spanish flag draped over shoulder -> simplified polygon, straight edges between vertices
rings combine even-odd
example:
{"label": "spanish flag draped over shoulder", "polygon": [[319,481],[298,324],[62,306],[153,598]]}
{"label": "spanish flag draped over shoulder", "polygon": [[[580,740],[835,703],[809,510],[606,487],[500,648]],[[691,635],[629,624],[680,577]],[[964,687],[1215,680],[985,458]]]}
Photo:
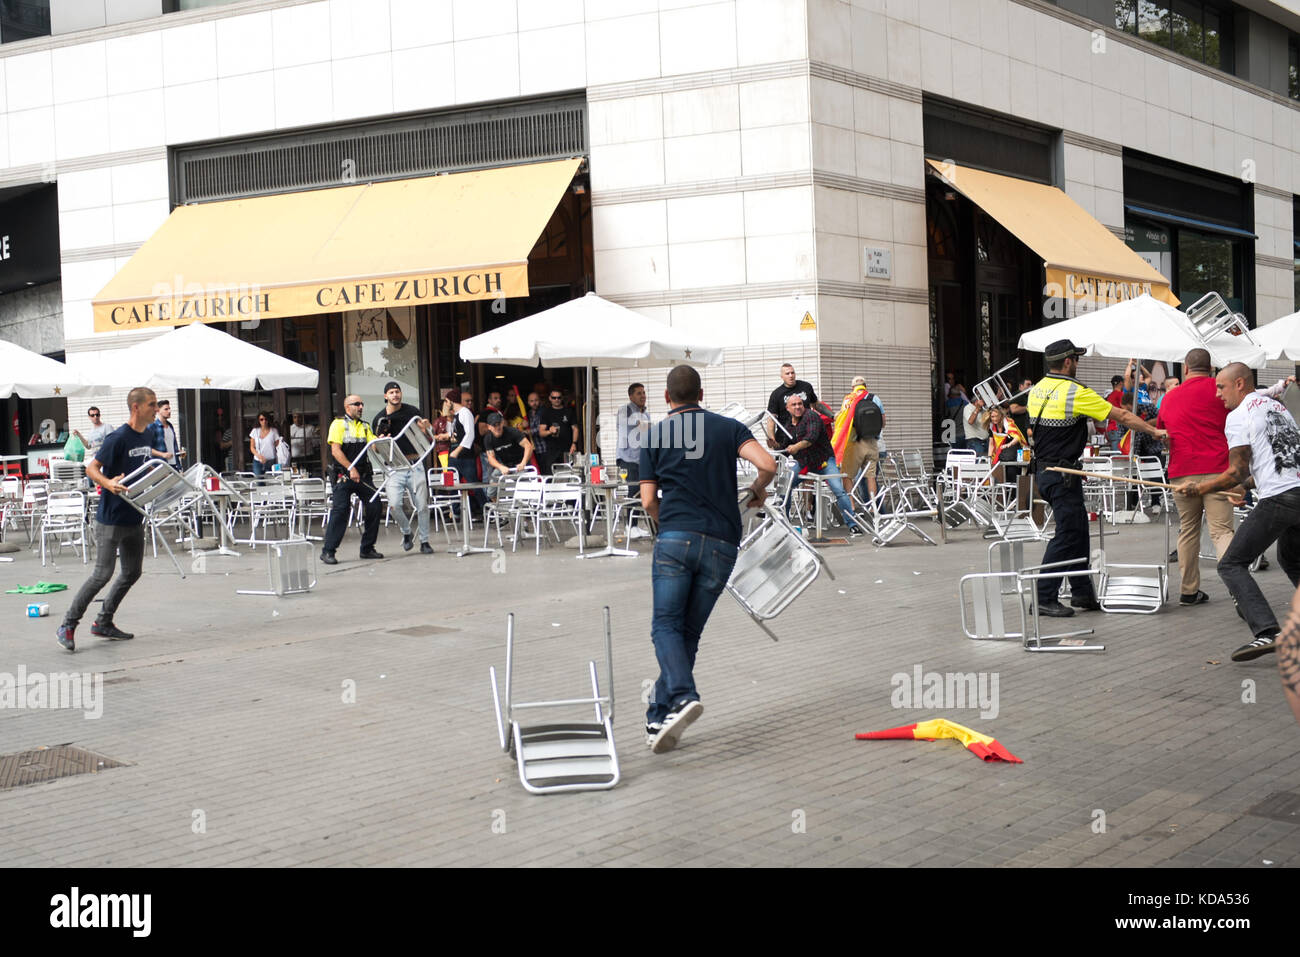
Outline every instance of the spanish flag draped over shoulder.
{"label": "spanish flag draped over shoulder", "polygon": [[985,761],[1002,761],[1012,763],[1024,763],[1021,759],[1012,754],[994,738],[943,718],[937,718],[891,729],[857,734],[854,738],[861,740],[901,739],[906,740],[934,740],[940,738],[950,738],[958,740],[970,751]]}
{"label": "spanish flag draped over shoulder", "polygon": [[868,392],[865,386],[854,386],[853,391],[843,400],[841,409],[836,416],[833,424],[832,445],[835,459],[837,463],[842,460],[844,452],[848,445],[857,404]]}
{"label": "spanish flag draped over shoulder", "polygon": [[1028,448],[1028,442],[1026,437],[1012,418],[1008,415],[1005,420],[1005,426],[1008,436],[1017,439],[1024,448]]}

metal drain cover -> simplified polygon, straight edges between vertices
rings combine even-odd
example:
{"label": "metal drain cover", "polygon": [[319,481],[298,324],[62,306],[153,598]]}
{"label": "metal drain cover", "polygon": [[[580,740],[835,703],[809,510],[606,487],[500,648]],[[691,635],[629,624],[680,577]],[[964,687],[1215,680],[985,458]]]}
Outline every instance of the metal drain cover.
{"label": "metal drain cover", "polygon": [[392,634],[414,637],[429,637],[434,635],[453,632],[459,629],[428,625],[423,625],[397,629],[387,629]]}
{"label": "metal drain cover", "polygon": [[1276,792],[1248,810],[1249,815],[1287,822],[1293,824],[1300,824],[1300,794],[1288,792]]}
{"label": "metal drain cover", "polygon": [[124,766],[124,763],[75,746],[61,745],[0,756],[0,791],[86,773],[93,773],[110,768]]}

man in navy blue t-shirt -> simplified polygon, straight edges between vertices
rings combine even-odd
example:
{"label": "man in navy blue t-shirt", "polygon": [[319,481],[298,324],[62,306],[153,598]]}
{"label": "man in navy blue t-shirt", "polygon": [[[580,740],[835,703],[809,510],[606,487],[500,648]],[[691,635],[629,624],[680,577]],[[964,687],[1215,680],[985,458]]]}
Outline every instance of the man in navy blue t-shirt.
{"label": "man in navy blue t-shirt", "polygon": [[120,630],[113,622],[114,613],[129,589],[141,575],[144,551],[143,516],[119,496],[127,490],[121,479],[152,459],[153,436],[149,430],[157,410],[157,398],[152,390],[140,386],[128,394],[130,421],[110,434],[86,463],[86,476],[102,488],[96,516],[97,559],[90,576],[77,592],[56,634],[60,645],[70,652],[75,652],[75,629],[90,603],[112,577],[117,557],[121,556],[121,572],[103,603],[102,610],[90,629],[92,634],[112,640],[129,640],[133,634]]}
{"label": "man in navy blue t-shirt", "polygon": [[652,639],[661,671],[647,715],[647,740],[656,754],[672,750],[685,728],[703,713],[693,678],[693,667],[702,630],[735,565],[742,529],[736,478],[736,457],[744,458],[758,469],[751,508],[760,506],[766,497],[765,488],[775,476],[775,463],[744,425],[700,408],[703,393],[698,371],[682,364],[669,372],[665,397],[671,409],[667,418],[648,429],[640,451],[640,494],[643,507],[658,524],[652,567],[653,614]]}

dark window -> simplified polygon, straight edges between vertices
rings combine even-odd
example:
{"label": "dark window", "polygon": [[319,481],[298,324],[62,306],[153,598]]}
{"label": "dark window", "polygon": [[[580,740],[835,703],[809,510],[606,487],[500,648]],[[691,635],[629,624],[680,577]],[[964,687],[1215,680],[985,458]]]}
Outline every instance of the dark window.
{"label": "dark window", "polygon": [[163,13],[174,13],[197,9],[227,5],[237,0],[163,0]]}
{"label": "dark window", "polygon": [[0,41],[5,43],[38,37],[51,35],[50,14],[50,0],[0,0]]}
{"label": "dark window", "polygon": [[1225,6],[1201,0],[1172,0],[1168,4],[1149,0],[1114,0],[1114,21],[1116,28],[1169,49],[1176,53],[1223,70],[1231,70],[1229,53],[1230,41],[1225,32],[1231,13]]}
{"label": "dark window", "polygon": [[1294,298],[1293,302],[1295,310],[1300,310],[1300,206],[1293,199],[1293,215],[1294,281]]}
{"label": "dark window", "polygon": [[1289,41],[1288,47],[1289,51],[1288,88],[1289,96],[1293,99],[1300,99],[1300,39],[1293,35]]}
{"label": "dark window", "polygon": [[923,130],[925,155],[930,158],[1049,184],[1053,183],[1052,160],[1056,134],[1050,130],[928,96],[923,101]]}

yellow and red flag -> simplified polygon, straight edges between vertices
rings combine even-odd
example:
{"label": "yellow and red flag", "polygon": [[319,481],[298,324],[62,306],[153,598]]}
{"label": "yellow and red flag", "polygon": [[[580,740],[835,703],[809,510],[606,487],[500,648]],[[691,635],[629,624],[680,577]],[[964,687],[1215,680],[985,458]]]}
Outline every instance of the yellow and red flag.
{"label": "yellow and red flag", "polygon": [[842,460],[844,452],[847,447],[852,428],[853,420],[857,404],[868,392],[865,386],[858,385],[854,387],[852,392],[844,398],[841,408],[834,421],[832,435],[832,446],[836,463]]}
{"label": "yellow and red flag", "polygon": [[1010,437],[1004,433],[992,433],[992,440],[993,446],[991,456],[991,460],[994,464],[998,461],[1002,447],[1006,444]]}
{"label": "yellow and red flag", "polygon": [[1009,415],[1005,420],[1005,425],[1007,433],[1010,437],[1017,439],[1022,447],[1028,448],[1028,440],[1021,430],[1012,418]]}
{"label": "yellow and red flag", "polygon": [[1127,455],[1131,454],[1132,450],[1133,434],[1133,430],[1129,429],[1120,440],[1118,448],[1121,453]]}
{"label": "yellow and red flag", "polygon": [[958,740],[970,751],[986,761],[1000,761],[1012,763],[1024,763],[1021,759],[1012,754],[994,738],[942,718],[923,721],[915,724],[885,730],[856,734],[856,740],[867,740],[902,739],[907,740],[935,740],[939,738],[952,738]]}

